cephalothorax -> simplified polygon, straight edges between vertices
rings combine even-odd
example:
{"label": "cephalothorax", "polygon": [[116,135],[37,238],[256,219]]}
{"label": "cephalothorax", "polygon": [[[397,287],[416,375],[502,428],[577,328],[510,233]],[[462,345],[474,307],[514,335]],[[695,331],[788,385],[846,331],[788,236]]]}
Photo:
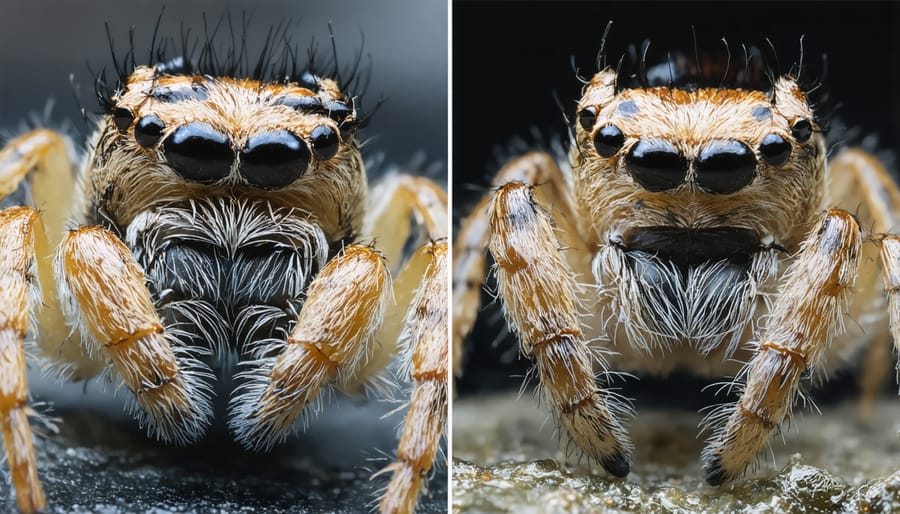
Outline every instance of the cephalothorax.
{"label": "cephalothorax", "polygon": [[[27,513],[44,508],[26,416],[23,339],[32,332],[43,355],[75,379],[89,378],[105,368],[133,395],[133,411],[152,436],[170,443],[188,444],[204,436],[212,421],[214,395],[226,397],[228,424],[235,439],[250,449],[267,450],[290,434],[297,420],[318,409],[320,390],[333,387],[349,393],[376,386],[396,354],[404,354],[406,374],[416,385],[392,481],[382,496],[382,511],[410,512],[433,462],[446,415],[447,304],[443,285],[446,274],[446,196],[440,187],[418,176],[390,175],[371,201],[356,133],[362,121],[354,96],[341,88],[357,80],[298,64],[287,33],[277,29],[252,67],[243,48],[217,54],[213,41],[198,41],[196,54],[169,59],[156,47],[150,53],[157,61],[139,67],[132,59],[117,63],[120,83],[110,89],[98,78],[98,95],[104,108],[76,179],[61,135],[38,129],[12,140],[0,156],[0,184],[5,210],[0,211],[0,362],[0,422],[20,509]],[[392,282],[388,266],[400,271],[411,219],[421,225],[420,246]],[[377,236],[380,249],[356,241]],[[231,391],[216,385],[226,375]],[[68,219],[75,219],[75,229],[63,230]],[[32,312],[37,323],[29,329],[27,321]]]}
{"label": "cephalothorax", "polygon": [[[533,359],[542,389],[565,431],[585,454],[598,460],[611,475],[625,476],[631,468],[631,444],[621,419],[629,410],[593,378],[597,370],[664,374],[680,368],[708,376],[734,376],[740,400],[707,416],[712,434],[702,458],[707,482],[717,485],[739,476],[768,441],[770,432],[789,416],[801,378],[817,370],[834,368],[839,359],[870,341],[884,345],[891,329],[897,342],[900,320],[896,287],[900,284],[900,238],[890,234],[900,218],[900,193],[876,158],[856,148],[844,150],[827,164],[822,124],[799,77],[801,66],[780,77],[746,54],[743,66],[722,59],[722,65],[675,56],[656,66],[605,66],[586,82],[574,116],[568,160],[537,152],[509,161],[494,180],[496,191],[482,201],[460,227],[454,259],[454,343],[458,366],[461,343],[474,322],[478,288],[484,277],[484,250],[488,248],[496,264],[499,297],[524,354]],[[858,321],[844,331],[844,315]]]}

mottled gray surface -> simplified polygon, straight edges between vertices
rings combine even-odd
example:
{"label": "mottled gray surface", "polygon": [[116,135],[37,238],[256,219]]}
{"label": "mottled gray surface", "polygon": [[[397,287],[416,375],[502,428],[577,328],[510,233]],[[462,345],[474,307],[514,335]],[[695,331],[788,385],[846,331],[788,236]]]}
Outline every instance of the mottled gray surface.
{"label": "mottled gray surface", "polygon": [[[381,401],[335,401],[306,431],[269,454],[251,454],[238,447],[221,428],[197,445],[185,448],[172,448],[147,439],[136,423],[120,413],[120,407],[94,384],[85,395],[70,388],[56,402],[65,407],[54,409],[53,416],[61,418],[58,434],[38,439],[39,470],[52,512],[103,513],[151,512],[155,513],[306,512],[367,512],[377,490],[386,484],[386,478],[369,481],[372,472],[385,464],[384,452],[392,455],[397,442],[396,428],[403,413],[380,419],[395,406]],[[447,473],[444,464],[432,479],[428,495],[422,499],[420,512],[430,513],[447,512]],[[8,498],[8,483],[0,486],[1,498]],[[49,391],[53,385],[37,385],[37,390]],[[14,504],[9,500],[0,504],[13,511]],[[94,405],[87,409],[73,407],[80,404]]]}
{"label": "mottled gray surface", "polygon": [[558,444],[553,421],[547,421],[547,411],[528,394],[517,400],[513,393],[462,399],[454,403],[454,447],[452,511],[457,512],[575,513],[586,512],[900,512],[900,399],[887,397],[877,403],[875,417],[868,424],[859,424],[853,402],[822,408],[822,415],[805,413],[797,418],[794,428],[784,432],[784,445],[777,437],[772,446],[775,455],[763,457],[757,470],[741,480],[718,489],[704,484],[698,459],[705,439],[697,436],[700,416],[693,411],[640,407],[630,430],[637,449],[631,474],[625,480],[609,479],[598,465],[565,458],[564,448]]}

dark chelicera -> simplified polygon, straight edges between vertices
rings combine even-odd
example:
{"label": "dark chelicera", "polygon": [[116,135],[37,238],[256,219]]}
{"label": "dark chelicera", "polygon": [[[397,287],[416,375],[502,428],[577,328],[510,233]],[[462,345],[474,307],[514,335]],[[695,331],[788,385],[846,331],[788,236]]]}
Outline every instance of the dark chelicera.
{"label": "dark chelicera", "polygon": [[761,244],[758,233],[749,229],[733,227],[718,227],[702,229],[688,229],[677,227],[659,226],[657,227],[637,227],[624,231],[621,242],[614,242],[628,252],[640,252],[655,255],[683,267],[699,265],[705,262],[726,260],[736,263],[747,263],[753,254],[766,248]]}

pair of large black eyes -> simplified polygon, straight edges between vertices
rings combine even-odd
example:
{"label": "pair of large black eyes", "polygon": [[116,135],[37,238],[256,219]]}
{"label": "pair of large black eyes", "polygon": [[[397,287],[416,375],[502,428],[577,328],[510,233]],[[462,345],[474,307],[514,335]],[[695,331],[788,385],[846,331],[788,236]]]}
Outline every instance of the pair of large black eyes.
{"label": "pair of large black eyes", "polygon": [[[322,125],[314,128],[309,137],[309,144],[301,138],[286,130],[275,130],[251,137],[240,152],[240,173],[248,183],[263,189],[278,189],[291,184],[305,172],[312,158],[312,152],[320,160],[329,160],[339,151],[340,137],[331,127]],[[235,161],[236,155],[228,138],[203,121],[178,126],[161,144],[167,162],[175,172],[189,181],[206,184],[216,183],[229,175]],[[139,119],[134,128],[135,141],[145,148],[157,145],[163,137],[166,126],[156,115],[148,115]],[[124,122],[125,116],[119,117],[117,110],[112,116],[119,130],[126,130],[130,124]]]}
{"label": "pair of large black eyes", "polygon": [[[323,160],[331,159],[338,152],[340,140],[338,135],[331,127],[320,125],[313,129],[310,135],[310,144],[318,159]],[[164,134],[165,125],[157,116],[149,115],[140,119],[135,126],[135,139],[142,147],[149,147],[158,143]],[[132,118],[125,122],[126,116],[119,117],[114,111],[114,119],[118,128],[124,131],[130,126]],[[215,135],[212,139],[216,139]]]}

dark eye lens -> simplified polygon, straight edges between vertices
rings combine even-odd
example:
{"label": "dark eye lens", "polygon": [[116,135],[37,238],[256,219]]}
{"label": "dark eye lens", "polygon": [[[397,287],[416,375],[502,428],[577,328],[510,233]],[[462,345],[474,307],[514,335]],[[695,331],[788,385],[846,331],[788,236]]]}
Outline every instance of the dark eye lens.
{"label": "dark eye lens", "polygon": [[216,182],[229,174],[234,158],[234,153],[228,140],[224,135],[217,132],[208,123],[194,122],[180,127],[169,137],[165,141],[163,146],[168,164],[180,175],[190,181],[208,184]]}
{"label": "dark eye lens", "polygon": [[596,109],[592,106],[588,106],[581,110],[579,114],[579,122],[582,128],[588,131],[592,129],[596,119]]}
{"label": "dark eye lens", "polygon": [[800,119],[795,122],[791,128],[793,137],[800,143],[806,142],[812,135],[812,127],[810,121],[806,119]]}
{"label": "dark eye lens", "polygon": [[632,147],[626,157],[628,168],[634,180],[647,190],[656,192],[674,189],[684,182],[688,169],[688,161],[681,153],[668,142],[663,140],[650,139],[640,141]]}
{"label": "dark eye lens", "polygon": [[309,89],[313,91],[318,91],[318,84],[319,80],[317,76],[310,72],[306,70],[302,75],[298,83],[299,86]]}
{"label": "dark eye lens", "polygon": [[311,158],[310,152],[305,142],[291,132],[284,130],[279,130],[256,136],[250,139],[246,147],[241,153],[241,174],[250,184],[263,189],[276,189],[288,186],[303,174],[306,170]]}
{"label": "dark eye lens", "polygon": [[791,144],[775,133],[765,136],[760,145],[759,150],[763,160],[768,164],[772,166],[783,166],[788,160],[791,153]]}
{"label": "dark eye lens", "polygon": [[337,152],[339,148],[339,139],[336,133],[328,126],[321,125],[316,127],[312,132],[310,136],[310,141],[313,149],[318,159],[323,160],[331,159]]}
{"label": "dark eye lens", "polygon": [[695,181],[702,190],[715,194],[730,194],[738,191],[751,183],[754,177],[757,164],[756,157],[751,149],[745,143],[735,140],[714,140],[705,145],[695,162]]}
{"label": "dark eye lens", "polygon": [[339,123],[343,121],[351,114],[351,110],[349,106],[342,102],[337,101],[333,101],[325,105],[329,113],[329,117]]}
{"label": "dark eye lens", "polygon": [[603,157],[610,157],[616,154],[621,148],[624,143],[624,135],[616,125],[607,125],[599,129],[594,139],[594,143],[597,153]]}
{"label": "dark eye lens", "polygon": [[142,147],[149,147],[154,145],[159,141],[163,134],[165,127],[164,123],[157,117],[153,115],[143,117],[139,120],[135,128],[135,139]]}
{"label": "dark eye lens", "polygon": [[113,121],[120,132],[126,131],[130,126],[134,119],[134,115],[128,108],[116,107],[112,113]]}

